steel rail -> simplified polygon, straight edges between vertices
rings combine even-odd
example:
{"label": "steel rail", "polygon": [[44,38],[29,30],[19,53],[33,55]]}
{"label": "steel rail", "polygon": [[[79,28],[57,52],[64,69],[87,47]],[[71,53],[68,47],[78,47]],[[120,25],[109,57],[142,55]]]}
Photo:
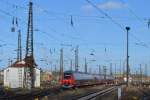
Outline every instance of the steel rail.
{"label": "steel rail", "polygon": [[115,90],[116,88],[117,90],[117,86],[115,86],[105,89],[102,90],[97,92],[91,93],[87,95],[85,95],[76,99],[77,100],[91,100],[99,96],[102,96]]}

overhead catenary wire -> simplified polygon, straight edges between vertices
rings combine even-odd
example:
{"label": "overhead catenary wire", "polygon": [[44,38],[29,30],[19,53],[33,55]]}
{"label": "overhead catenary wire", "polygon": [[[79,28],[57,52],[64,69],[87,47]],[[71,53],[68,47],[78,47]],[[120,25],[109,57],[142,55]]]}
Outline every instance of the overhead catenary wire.
{"label": "overhead catenary wire", "polygon": [[5,0],[1,0],[1,3],[3,3],[7,5],[11,5],[13,8],[26,9],[28,9],[26,7],[12,3],[9,2]]}
{"label": "overhead catenary wire", "polygon": [[[74,23],[72,17],[74,16],[72,14],[70,15],[68,15],[69,20],[70,20],[70,16],[71,16],[71,24],[69,23],[70,24],[67,23],[59,17],[57,16],[55,16],[57,19],[63,22],[68,25],[77,33],[79,33],[76,29],[74,26]],[[41,7],[37,4],[35,4],[36,6],[42,10],[43,10],[43,12],[47,14],[49,16],[53,15],[50,13],[54,13],[52,12],[51,12],[48,10]],[[82,39],[78,37],[68,36],[70,35],[66,36],[67,37],[71,38],[72,39],[77,39],[82,41],[83,39],[82,37]],[[50,28],[57,33],[59,32],[57,31],[53,28],[54,29]],[[77,34],[79,35],[81,34]],[[61,35],[62,35],[62,34],[61,33]],[[80,37],[81,37],[82,36],[80,36]],[[84,40],[84,42],[85,42],[85,41]]]}
{"label": "overhead catenary wire", "polygon": [[117,22],[110,16],[102,10],[95,5],[95,4],[88,0],[86,0],[88,3],[96,9],[98,10],[96,11],[98,11],[104,15],[105,16],[116,25],[121,28],[121,29],[125,31],[125,29],[122,25]]}
{"label": "overhead catenary wire", "polygon": [[[134,16],[135,16],[135,17],[138,21],[143,23],[142,17],[141,19],[130,7],[127,7],[128,11]],[[119,0],[124,4],[125,4],[127,3],[123,0]]]}
{"label": "overhead catenary wire", "polygon": [[[98,19],[99,21],[99,17],[101,19],[107,19],[107,17],[105,16],[89,16],[85,15],[87,16],[83,15],[72,14],[68,14],[60,12],[56,12],[50,11],[46,9],[42,8],[42,7],[35,3],[35,6],[39,8],[40,10],[48,15],[52,16],[53,15],[60,15],[67,16],[67,18],[68,20],[70,16],[73,16],[77,18],[77,17],[80,18],[87,18]],[[7,5],[10,5],[16,8],[17,9],[23,9],[27,10],[27,8],[23,6],[8,2],[9,1],[2,0],[2,4],[3,3]],[[127,19],[131,20],[129,19],[134,20],[134,18],[129,18],[131,17],[127,18],[129,17],[114,17],[112,18],[116,20],[123,19]],[[69,24],[64,21],[61,17],[55,16],[57,19],[58,20],[59,18],[61,22],[62,21],[70,26]],[[141,18],[139,17],[132,11],[135,15],[136,16],[140,19],[144,21],[144,20],[148,18]],[[124,1],[121,2],[126,3]]]}
{"label": "overhead catenary wire", "polygon": [[[37,31],[42,33],[47,34],[47,35],[49,38],[48,34],[52,37],[50,38],[57,42],[59,41],[61,43],[63,41],[61,41],[47,32],[44,31],[40,29],[37,29],[33,31]],[[8,16],[13,17],[14,17],[12,14],[8,12],[1,9],[0,8],[0,12]],[[23,23],[21,24],[28,24],[20,18],[18,16],[18,20],[21,22]],[[58,33],[60,33],[55,30],[54,29],[50,28],[52,32]],[[62,35],[61,34],[61,36],[62,36]]]}
{"label": "overhead catenary wire", "polygon": [[[36,28],[34,31],[38,32],[43,33],[46,37],[50,38],[51,37],[51,39],[52,39],[58,43],[61,43],[62,41],[58,39],[59,39],[51,34],[49,34],[49,32],[46,32],[47,31],[41,30],[42,29]],[[6,15],[12,17],[14,16],[12,14],[6,11],[4,11],[4,10],[0,9],[0,12]],[[117,44],[112,44],[112,43],[96,43],[96,44],[94,44],[94,45],[110,45],[113,46]],[[51,31],[61,35],[61,36],[63,36],[63,34],[61,34],[57,31],[55,29],[52,29],[50,26],[49,29],[51,29]],[[18,19],[22,24],[28,24],[20,18],[18,17]],[[87,43],[83,43],[79,45],[89,45]],[[79,39],[74,37],[72,37],[72,39]],[[68,38],[71,38],[68,36]],[[60,44],[61,45],[61,44]],[[93,45],[93,44],[92,45]]]}
{"label": "overhead catenary wire", "polygon": [[[98,19],[96,18],[101,19],[107,19],[107,17],[105,16],[93,16],[89,15],[88,17],[88,15],[84,15],[72,14],[68,14],[61,12],[56,12],[45,9],[40,6],[41,5],[35,4],[38,8],[48,15],[51,15],[49,16],[55,15],[66,16],[68,20],[70,17],[71,16],[75,17],[78,18],[76,17],[81,18],[93,18],[93,19],[95,18]],[[113,19],[129,19],[134,20],[134,18],[120,17],[113,17]],[[55,16],[55,17],[61,21],[62,21],[70,26],[69,24],[64,21],[61,17]],[[146,18],[142,18],[140,19],[144,21],[145,19]]]}
{"label": "overhead catenary wire", "polygon": [[[62,45],[60,44],[64,42],[62,41],[51,34],[50,34],[47,32],[38,28],[37,27],[34,31],[42,33],[45,35],[47,36],[45,37],[50,37],[52,39],[58,43],[56,44]],[[14,16],[10,13],[1,9],[0,8],[0,12],[6,15],[12,17],[16,17]],[[56,33],[62,36],[63,36],[65,35],[61,34],[56,30],[50,27],[48,28],[52,30],[51,31]],[[28,24],[20,18],[18,18],[21,23],[22,21],[22,24]],[[78,38],[67,36],[69,38],[74,39],[78,39]],[[80,39],[79,38],[79,40],[80,40]]]}
{"label": "overhead catenary wire", "polygon": [[[124,31],[126,31],[126,29],[122,26],[124,25],[122,25],[114,20],[114,19],[105,12],[100,8],[97,7],[94,3],[89,0],[86,0],[86,2],[87,2],[99,12],[105,16],[113,23],[117,26]],[[149,48],[146,43],[142,42],[141,41],[141,40],[136,37],[136,36],[131,33],[130,33],[133,38],[135,38],[135,41],[136,39],[139,43],[143,43],[142,46],[144,43],[144,47],[145,47]]]}
{"label": "overhead catenary wire", "polygon": [[[114,18],[113,18],[106,13],[102,10],[98,8],[97,8],[96,4],[95,6],[97,9],[98,10],[105,16],[89,16],[75,15],[72,14],[73,16],[84,17],[82,18],[87,17],[91,17],[105,19],[109,19],[110,20],[119,27],[124,30],[125,30],[123,26],[114,20]],[[63,36],[65,35],[61,33],[52,28],[50,28],[51,31],[56,33],[61,36]],[[26,9],[28,8],[22,7],[22,6],[7,2],[9,5],[13,5],[18,7],[19,8]],[[13,16],[11,14],[7,12],[0,9],[2,12],[10,16]],[[68,36],[64,36],[72,39],[77,39],[82,40],[76,37]],[[133,35],[134,38],[138,41],[143,44],[145,42],[141,42],[140,39],[139,39],[135,36]],[[51,13],[47,10],[44,9],[42,10],[48,14],[49,14]],[[91,2],[88,0],[87,0],[87,1]],[[42,8],[39,6],[38,6],[38,7]],[[91,3],[93,4],[92,1]],[[62,13],[57,13],[60,14]]]}
{"label": "overhead catenary wire", "polygon": [[[64,34],[57,31],[53,28],[49,26],[49,28],[51,31],[56,33],[62,37],[62,36],[65,37],[70,38],[76,40],[74,39],[82,40],[78,38],[80,37],[67,36],[69,35],[64,36]],[[8,4],[9,5],[15,6],[16,9],[16,7],[19,8],[26,9],[26,10],[28,9],[19,5],[7,2],[4,1],[4,3]],[[1,12],[9,16],[16,17],[14,15],[10,14],[10,13],[0,9],[0,13]],[[41,8],[45,13],[49,14],[49,11]],[[41,33],[42,31],[39,30],[41,29],[38,29]],[[41,7],[37,5],[35,5],[38,7]],[[43,32],[45,33],[46,33],[48,32]],[[60,40],[58,39],[57,39],[58,41]],[[20,18],[19,20],[21,20]],[[51,15],[51,14],[50,13],[50,15]],[[26,22],[25,21],[25,23],[26,23]]]}
{"label": "overhead catenary wire", "polygon": [[[72,14],[68,14],[61,12],[57,12],[51,11],[41,7],[41,6],[35,3],[34,5],[39,8],[39,9],[45,13],[47,13],[47,14],[52,16],[53,15],[58,15],[67,16],[67,19],[69,19],[71,15],[72,16],[82,18],[96,18],[97,19],[98,18],[103,19],[107,19],[107,17],[103,16],[98,16],[84,15]],[[26,10],[29,9],[23,6],[8,2],[9,1],[3,0],[2,1],[1,3],[3,3],[7,5],[12,5],[10,6],[14,7],[18,9]],[[119,19],[129,19],[134,20],[134,18],[130,17],[114,17],[112,18],[116,20]],[[144,20],[148,18],[143,18],[139,17],[132,11],[135,15],[136,16],[140,19],[144,21]],[[56,19],[61,19],[61,21],[62,21],[67,24],[70,25],[68,23],[64,22],[61,17],[55,16],[56,17],[58,18]],[[121,2],[126,3],[124,1]]]}
{"label": "overhead catenary wire", "polygon": [[[140,22],[143,23],[144,22],[145,24],[145,20],[148,22],[146,22],[148,25],[147,24],[148,28],[149,28],[150,23],[150,19],[148,18],[142,18],[137,15],[130,7],[127,7],[128,11]],[[119,0],[124,4],[125,4],[127,3],[123,0]],[[147,48],[149,47],[144,44],[143,46],[147,47]]]}

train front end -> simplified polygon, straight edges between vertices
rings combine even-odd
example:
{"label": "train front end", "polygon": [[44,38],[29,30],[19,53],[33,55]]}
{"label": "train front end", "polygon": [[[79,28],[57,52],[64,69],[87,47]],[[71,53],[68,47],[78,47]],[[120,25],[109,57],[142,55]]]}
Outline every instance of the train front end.
{"label": "train front end", "polygon": [[71,72],[64,72],[64,73],[61,83],[62,88],[73,88],[74,86],[75,81],[74,80],[73,73]]}

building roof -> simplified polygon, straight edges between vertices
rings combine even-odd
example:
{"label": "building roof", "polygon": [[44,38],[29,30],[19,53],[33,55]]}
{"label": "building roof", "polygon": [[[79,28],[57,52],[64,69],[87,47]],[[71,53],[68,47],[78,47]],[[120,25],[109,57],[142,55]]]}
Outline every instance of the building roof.
{"label": "building roof", "polygon": [[25,61],[23,60],[21,61],[17,61],[10,66],[12,67],[28,67]]}

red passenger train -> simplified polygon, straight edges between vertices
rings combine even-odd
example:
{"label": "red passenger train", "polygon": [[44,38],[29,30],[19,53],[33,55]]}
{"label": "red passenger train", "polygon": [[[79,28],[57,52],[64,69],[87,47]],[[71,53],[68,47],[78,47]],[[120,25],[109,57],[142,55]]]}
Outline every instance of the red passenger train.
{"label": "red passenger train", "polygon": [[92,74],[80,72],[69,71],[65,71],[63,75],[63,77],[61,81],[61,86],[64,88],[71,88],[87,85],[102,84],[113,84],[114,82],[114,77],[111,75],[104,75],[106,76],[97,74]]}

